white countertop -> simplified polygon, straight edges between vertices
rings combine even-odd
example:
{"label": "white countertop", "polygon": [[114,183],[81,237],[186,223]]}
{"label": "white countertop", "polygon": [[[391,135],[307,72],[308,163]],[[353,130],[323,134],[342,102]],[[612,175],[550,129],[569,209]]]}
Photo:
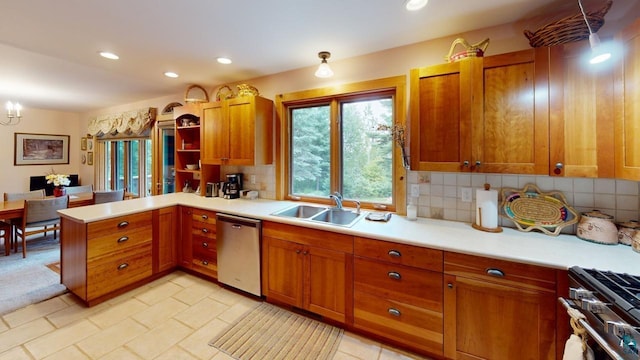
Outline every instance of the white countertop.
{"label": "white countertop", "polygon": [[358,236],[428,247],[438,249],[563,269],[576,266],[640,275],[640,253],[634,252],[629,245],[603,245],[584,241],[572,235],[549,236],[536,232],[523,232],[505,227],[503,233],[492,233],[475,230],[467,223],[420,218],[416,221],[410,221],[402,216],[393,215],[389,222],[375,222],[362,219],[349,228],[290,218],[271,215],[273,213],[299,203],[288,201],[234,199],[208,198],[186,193],[170,194],[67,209],[59,211],[62,216],[76,221],[90,222],[138,212],[176,205],[186,205],[225,213],[338,232]]}

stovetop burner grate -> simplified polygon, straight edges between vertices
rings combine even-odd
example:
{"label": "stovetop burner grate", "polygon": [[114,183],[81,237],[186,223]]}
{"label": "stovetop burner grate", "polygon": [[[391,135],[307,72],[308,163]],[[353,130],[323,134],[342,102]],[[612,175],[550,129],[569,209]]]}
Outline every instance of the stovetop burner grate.
{"label": "stovetop burner grate", "polygon": [[630,306],[630,308],[640,308],[640,278],[627,274],[620,274],[607,271],[600,271],[592,269],[584,269],[587,273],[599,282],[605,289],[614,293],[627,302]]}

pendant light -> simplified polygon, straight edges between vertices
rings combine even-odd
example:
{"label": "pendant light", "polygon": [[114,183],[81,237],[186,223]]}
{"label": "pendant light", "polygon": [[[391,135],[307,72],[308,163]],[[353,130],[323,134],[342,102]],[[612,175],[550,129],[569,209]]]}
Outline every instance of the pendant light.
{"label": "pendant light", "polygon": [[585,13],[584,9],[582,5],[581,0],[578,0],[578,3],[589,32],[589,41],[592,52],[592,56],[590,60],[590,64],[597,64],[603,62],[607,60],[611,57],[611,54],[605,50],[600,46],[600,41],[599,36],[595,33],[593,33]]}
{"label": "pendant light", "polygon": [[321,78],[327,78],[333,76],[333,72],[329,66],[326,59],[327,59],[331,56],[330,52],[326,51],[322,51],[318,53],[318,57],[322,59],[321,63],[315,73],[315,76]]}

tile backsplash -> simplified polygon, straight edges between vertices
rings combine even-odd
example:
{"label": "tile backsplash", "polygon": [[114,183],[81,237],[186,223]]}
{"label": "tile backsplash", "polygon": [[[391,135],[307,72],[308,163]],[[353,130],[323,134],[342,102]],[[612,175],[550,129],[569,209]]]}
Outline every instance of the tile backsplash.
{"label": "tile backsplash", "polygon": [[[616,222],[622,222],[630,220],[638,220],[640,216],[640,182],[623,180],[608,179],[564,178],[544,176],[487,174],[478,174],[408,171],[408,185],[419,184],[420,190],[420,195],[418,199],[418,216],[422,217],[467,222],[475,221],[475,193],[477,188],[483,188],[485,183],[489,183],[492,189],[498,190],[504,187],[521,189],[528,184],[535,184],[542,192],[555,191],[561,191],[566,198],[568,203],[579,213],[597,209],[604,213],[614,216]],[[462,188],[472,188],[473,197],[472,202],[463,202],[461,198]],[[500,218],[500,225],[504,227],[515,227],[509,219]],[[562,233],[575,233],[575,225],[565,229]]]}
{"label": "tile backsplash", "polygon": [[[257,190],[259,193],[259,198],[270,199],[276,199],[275,190],[275,165],[260,165],[256,166],[221,166],[221,180],[226,180],[226,174],[233,173],[243,173],[243,188],[249,190]],[[255,178],[255,183],[250,182],[253,175]]]}

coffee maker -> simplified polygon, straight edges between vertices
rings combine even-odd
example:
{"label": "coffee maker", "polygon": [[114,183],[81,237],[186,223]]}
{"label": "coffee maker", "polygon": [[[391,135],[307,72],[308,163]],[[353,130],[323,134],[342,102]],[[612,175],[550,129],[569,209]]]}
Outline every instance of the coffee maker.
{"label": "coffee maker", "polygon": [[243,186],[243,174],[241,173],[226,174],[227,180],[224,184],[223,189],[224,199],[235,199],[240,197]]}

